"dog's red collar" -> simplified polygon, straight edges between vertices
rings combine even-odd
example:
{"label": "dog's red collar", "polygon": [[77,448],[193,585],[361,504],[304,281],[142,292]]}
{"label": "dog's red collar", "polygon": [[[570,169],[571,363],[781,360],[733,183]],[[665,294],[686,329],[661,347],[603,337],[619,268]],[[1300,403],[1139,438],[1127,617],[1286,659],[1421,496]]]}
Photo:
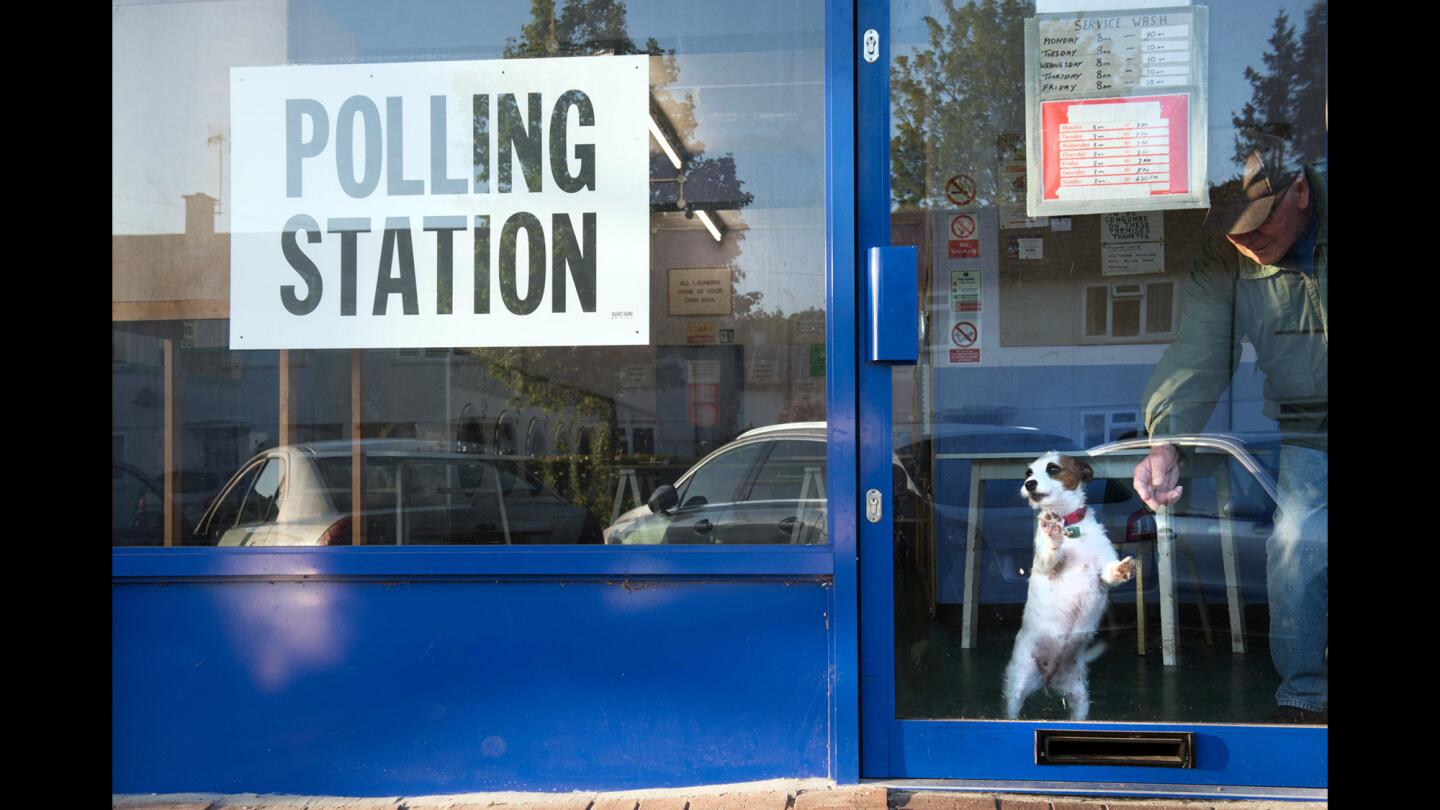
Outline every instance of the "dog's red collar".
{"label": "dog's red collar", "polygon": [[1081,521],[1085,516],[1087,511],[1086,507],[1081,507],[1081,508],[1063,517],[1063,522],[1065,526],[1073,525]]}

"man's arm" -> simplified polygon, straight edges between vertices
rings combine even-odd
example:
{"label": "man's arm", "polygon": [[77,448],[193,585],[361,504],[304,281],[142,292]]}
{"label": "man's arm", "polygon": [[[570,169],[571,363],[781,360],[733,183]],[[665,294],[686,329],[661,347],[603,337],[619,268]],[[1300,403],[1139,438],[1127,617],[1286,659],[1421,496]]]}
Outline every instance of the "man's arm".
{"label": "man's arm", "polygon": [[1185,295],[1184,314],[1177,339],[1167,348],[1147,384],[1141,399],[1147,433],[1156,441],[1149,455],[1135,467],[1133,483],[1137,493],[1151,509],[1177,501],[1184,488],[1177,486],[1179,456],[1175,447],[1163,441],[1164,436],[1202,431],[1220,395],[1224,392],[1240,359],[1240,334],[1234,320],[1235,286],[1238,260],[1233,250],[1216,242],[1207,242],[1192,267]]}

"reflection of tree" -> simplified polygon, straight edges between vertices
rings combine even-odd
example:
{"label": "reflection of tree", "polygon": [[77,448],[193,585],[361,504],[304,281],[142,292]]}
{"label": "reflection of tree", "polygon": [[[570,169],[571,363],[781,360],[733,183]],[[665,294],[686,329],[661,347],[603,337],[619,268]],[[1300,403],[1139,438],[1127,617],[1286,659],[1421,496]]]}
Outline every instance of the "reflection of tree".
{"label": "reflection of tree", "polygon": [[[652,150],[649,162],[651,216],[663,212],[686,213],[740,209],[753,202],[753,195],[743,190],[733,155],[708,156],[696,133],[696,98],[689,92],[678,98],[669,91],[681,74],[674,52],[662,49],[653,37],[641,47],[629,36],[626,4],[621,0],[566,0],[558,10],[556,0],[531,0],[531,17],[516,36],[506,38],[505,58],[535,58],[606,55],[649,55],[650,115],[679,155],[682,165],[678,171],[665,154]],[[616,347],[561,347],[553,348],[490,348],[469,350],[485,362],[489,375],[505,387],[508,409],[518,412],[543,412],[552,426],[568,425],[570,429],[556,432],[549,457],[538,472],[551,486],[574,503],[584,505],[603,520],[609,518],[616,485],[616,467],[645,459],[617,459],[614,432],[619,423],[615,394],[620,366],[635,362],[635,350]],[[724,249],[735,286],[744,276],[733,260],[742,231],[727,234]],[[759,293],[735,295],[735,314],[750,310],[758,301]],[[649,289],[636,289],[634,295],[650,295]],[[697,238],[710,239],[709,233],[699,230]]]}
{"label": "reflection of tree", "polygon": [[[557,15],[554,0],[531,0],[532,20],[521,28],[521,36],[508,38],[504,53],[505,58],[648,54],[652,57],[650,71],[651,113],[664,133],[672,137],[683,164],[685,206],[677,206],[681,184],[653,184],[651,190],[652,209],[739,209],[754,201],[736,175],[733,156],[705,157],[705,144],[696,138],[695,98],[689,94],[676,99],[667,89],[679,79],[679,68],[673,51],[662,50],[654,38],[649,38],[642,50],[628,34],[625,3],[618,0],[568,0]],[[651,177],[671,179],[677,172],[664,154],[651,152]]]}
{"label": "reflection of tree", "polygon": [[923,19],[928,31],[927,46],[909,55],[896,56],[890,73],[893,132],[891,146],[892,197],[900,207],[932,207],[944,205],[944,181],[949,175],[962,170],[977,182],[980,204],[993,204],[997,196],[997,163],[1024,130],[1024,18],[1033,14],[1033,4],[1016,0],[993,0],[957,5],[958,0],[944,0],[943,19],[928,16]]}
{"label": "reflection of tree", "polygon": [[1326,135],[1328,4],[1325,0],[1317,0],[1305,12],[1304,30],[1297,39],[1296,30],[1283,8],[1276,13],[1266,52],[1262,55],[1263,71],[1251,66],[1245,68],[1244,77],[1252,86],[1252,96],[1240,111],[1231,116],[1236,131],[1234,161],[1241,166],[1259,142],[1273,138],[1283,139],[1287,145],[1287,159],[1293,164],[1311,162],[1327,154]]}

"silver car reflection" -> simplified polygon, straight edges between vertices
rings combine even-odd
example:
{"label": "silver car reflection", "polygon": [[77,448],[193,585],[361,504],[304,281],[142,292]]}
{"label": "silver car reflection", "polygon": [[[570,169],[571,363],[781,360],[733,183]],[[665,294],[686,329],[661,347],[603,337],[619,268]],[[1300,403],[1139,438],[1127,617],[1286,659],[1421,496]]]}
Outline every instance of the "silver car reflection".
{"label": "silver car reflection", "polygon": [[[750,430],[700,460],[671,485],[660,485],[645,504],[619,515],[603,536],[609,544],[818,544],[827,542],[826,509],[826,422],[799,422],[771,425]],[[913,520],[919,489],[895,457],[893,482],[897,493],[896,521]]]}
{"label": "silver car reflection", "polygon": [[[523,458],[450,452],[443,443],[398,439],[362,439],[363,544],[553,544],[600,543],[600,523],[589,510],[567,502],[525,471]],[[352,480],[353,442],[344,440],[280,446],[256,455],[233,476],[199,522],[196,533],[203,544],[222,546],[325,546],[354,544],[356,531],[353,501],[356,482]]]}

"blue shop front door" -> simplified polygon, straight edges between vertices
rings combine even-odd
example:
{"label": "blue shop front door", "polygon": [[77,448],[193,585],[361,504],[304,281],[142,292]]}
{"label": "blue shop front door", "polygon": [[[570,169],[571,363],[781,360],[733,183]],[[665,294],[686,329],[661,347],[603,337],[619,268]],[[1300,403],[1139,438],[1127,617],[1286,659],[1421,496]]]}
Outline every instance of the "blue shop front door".
{"label": "blue shop front door", "polygon": [[[1279,594],[1296,579],[1293,559],[1276,551],[1276,500],[1287,492],[1285,456],[1296,443],[1324,444],[1323,427],[1302,437],[1276,419],[1263,334],[1236,334],[1213,353],[1206,329],[1236,313],[1203,282],[1215,261],[1207,205],[1246,176],[1245,154],[1266,141],[1241,120],[1263,91],[1246,70],[1273,71],[1271,21],[1286,15],[1309,32],[1325,24],[1325,4],[1272,0],[1118,11],[1094,2],[876,1],[858,3],[855,33],[858,252],[863,263],[873,247],[914,246],[914,255],[880,254],[862,299],[857,371],[862,778],[952,780],[1128,793],[1316,796],[1327,788],[1328,730],[1322,713],[1287,713],[1277,705],[1301,683],[1325,690],[1325,592],[1323,507],[1291,546],[1321,561],[1307,583],[1312,608],[1299,608]],[[1134,573],[1119,583],[1089,582],[1101,607],[1054,630],[1025,612],[1027,601],[1066,592],[1057,571],[1033,573],[1037,511],[1020,494],[1028,469],[1042,486],[1072,485],[1087,496],[1086,532],[1103,531],[1118,559],[1130,558]],[[1021,627],[1055,636],[1087,659],[1068,680],[1039,663],[1038,688],[1011,718],[1005,695],[1006,675]],[[1168,433],[1185,458],[1182,499],[1155,511],[1138,499],[1131,481],[1153,434]],[[1324,164],[1325,119],[1298,103],[1282,135],[1292,171]],[[1032,463],[1050,450],[1075,459],[1084,475],[1066,484]],[[1304,87],[1328,64],[1322,45],[1310,44],[1290,79]],[[884,307],[913,270],[918,296],[910,315]],[[875,350],[919,335],[913,363]],[[871,521],[865,507],[872,489],[882,505]],[[1178,381],[1209,374],[1205,391]],[[1219,356],[1218,366],[1193,367],[1201,356]]]}

